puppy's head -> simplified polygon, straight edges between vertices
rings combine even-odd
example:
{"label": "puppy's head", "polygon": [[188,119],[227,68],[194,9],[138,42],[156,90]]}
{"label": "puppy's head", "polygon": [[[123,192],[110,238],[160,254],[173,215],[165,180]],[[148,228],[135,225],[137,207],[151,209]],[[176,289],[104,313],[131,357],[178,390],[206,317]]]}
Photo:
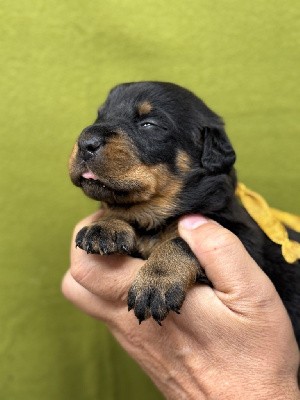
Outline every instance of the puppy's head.
{"label": "puppy's head", "polygon": [[193,181],[195,185],[208,176],[229,175],[235,160],[235,154],[225,133],[222,120],[205,105],[202,101],[189,91],[174,84],[157,82],[139,82],[117,85],[110,93],[103,106],[99,109],[96,121],[82,131],[74,147],[69,164],[70,175],[74,184],[82,188],[86,195],[97,200],[101,200],[112,206],[132,206],[138,204],[147,204],[152,201],[165,198],[174,208],[178,203],[182,192],[187,190],[189,183]]}

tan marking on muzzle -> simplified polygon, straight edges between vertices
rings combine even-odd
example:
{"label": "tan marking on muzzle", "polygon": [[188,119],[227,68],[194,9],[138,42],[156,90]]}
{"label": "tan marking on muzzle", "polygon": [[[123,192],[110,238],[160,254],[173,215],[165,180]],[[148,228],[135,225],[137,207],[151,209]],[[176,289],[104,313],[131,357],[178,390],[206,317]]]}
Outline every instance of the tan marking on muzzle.
{"label": "tan marking on muzzle", "polygon": [[68,166],[69,173],[71,174],[74,169],[75,165],[75,163],[78,151],[78,144],[77,141],[74,145],[69,159]]}
{"label": "tan marking on muzzle", "polygon": [[133,167],[140,164],[135,148],[131,142],[124,136],[119,135],[111,138],[104,147],[102,151],[102,158],[106,164],[106,168],[110,176],[115,177],[121,176],[123,177],[125,173]]}
{"label": "tan marking on muzzle", "polygon": [[142,184],[145,188],[142,193],[132,193],[132,201],[140,201],[127,209],[119,209],[115,208],[112,213],[115,217],[122,218],[130,222],[136,222],[141,226],[149,229],[153,228],[161,223],[161,221],[173,215],[176,208],[179,193],[182,189],[183,184],[179,178],[172,175],[166,166],[160,163],[159,165],[151,167],[142,165],[134,171],[136,172],[131,171],[131,179],[135,176],[138,182]]}

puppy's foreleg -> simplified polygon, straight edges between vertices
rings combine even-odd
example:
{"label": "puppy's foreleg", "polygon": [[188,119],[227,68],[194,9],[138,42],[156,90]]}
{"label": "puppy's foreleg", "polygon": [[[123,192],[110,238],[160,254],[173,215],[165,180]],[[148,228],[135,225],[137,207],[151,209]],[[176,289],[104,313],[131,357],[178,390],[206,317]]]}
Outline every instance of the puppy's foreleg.
{"label": "puppy's foreleg", "polygon": [[167,314],[172,310],[178,313],[181,307],[187,292],[188,288],[197,282],[210,283],[199,263],[188,246],[182,239],[178,237],[164,242],[156,248],[139,272],[128,294],[128,306],[129,310],[133,308],[136,316],[140,322],[152,316],[160,325],[162,320],[166,318]]}

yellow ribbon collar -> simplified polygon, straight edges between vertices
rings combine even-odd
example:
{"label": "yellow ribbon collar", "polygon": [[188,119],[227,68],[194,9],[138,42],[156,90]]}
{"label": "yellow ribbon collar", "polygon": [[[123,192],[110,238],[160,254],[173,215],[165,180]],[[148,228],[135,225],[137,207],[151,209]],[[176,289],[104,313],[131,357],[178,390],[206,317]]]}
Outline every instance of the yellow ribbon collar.
{"label": "yellow ribbon collar", "polygon": [[293,263],[300,259],[300,243],[294,241],[289,239],[286,227],[288,227],[296,231],[300,232],[300,216],[290,214],[270,207],[263,197],[257,193],[249,189],[242,183],[238,183],[236,191],[237,196],[246,210],[267,236],[275,243],[281,245],[282,253],[283,256],[288,263]]}

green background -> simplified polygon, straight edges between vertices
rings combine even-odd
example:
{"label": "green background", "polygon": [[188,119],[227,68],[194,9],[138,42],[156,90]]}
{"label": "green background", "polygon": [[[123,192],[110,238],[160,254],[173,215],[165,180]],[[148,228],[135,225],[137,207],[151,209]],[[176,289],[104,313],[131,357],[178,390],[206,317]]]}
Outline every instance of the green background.
{"label": "green background", "polygon": [[74,141],[81,129],[95,118],[97,106],[102,102],[111,86],[124,81],[141,80],[163,80],[172,81],[192,89],[226,120],[228,133],[238,153],[238,167],[241,180],[264,195],[272,205],[299,214],[299,168],[300,120],[299,114],[300,92],[299,78],[300,64],[300,17],[299,1],[183,0],[122,1],[100,0],[0,0],[1,68],[0,72],[1,92],[0,103],[1,133],[0,156],[1,163],[0,310],[0,398],[4,400],[29,400],[160,399],[159,395],[150,382],[116,344],[104,326],[82,314],[65,301],[60,293],[60,280],[67,267],[70,235],[75,222],[97,208],[97,204],[83,197],[78,189],[72,187],[67,174],[67,160]]}

